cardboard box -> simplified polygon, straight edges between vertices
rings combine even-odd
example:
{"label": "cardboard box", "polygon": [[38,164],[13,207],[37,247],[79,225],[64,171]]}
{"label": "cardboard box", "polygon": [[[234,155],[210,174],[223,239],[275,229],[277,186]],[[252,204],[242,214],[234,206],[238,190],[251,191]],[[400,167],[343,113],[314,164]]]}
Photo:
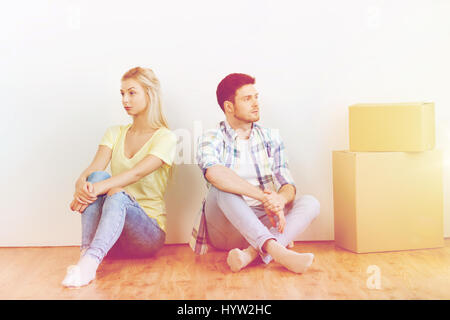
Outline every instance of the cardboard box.
{"label": "cardboard box", "polygon": [[436,150],[418,153],[390,152],[365,152],[333,151],[333,183],[335,243],[341,247],[357,253],[443,247],[443,189],[442,166],[442,151]]}
{"label": "cardboard box", "polygon": [[434,103],[421,103],[368,104],[356,104],[349,107],[349,133],[350,145],[349,150],[353,152],[397,151],[408,152],[418,152],[432,150],[435,145],[435,126]]}

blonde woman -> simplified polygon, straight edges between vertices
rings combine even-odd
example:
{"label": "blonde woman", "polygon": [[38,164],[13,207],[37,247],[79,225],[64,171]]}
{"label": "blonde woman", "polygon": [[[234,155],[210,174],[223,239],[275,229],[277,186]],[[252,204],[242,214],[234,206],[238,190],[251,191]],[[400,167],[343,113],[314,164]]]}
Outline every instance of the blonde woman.
{"label": "blonde woman", "polygon": [[[70,208],[82,214],[82,239],[80,260],[76,265],[68,267],[66,276],[62,282],[63,287],[80,287],[88,284],[95,279],[96,269],[110,250],[132,257],[148,257],[161,249],[165,241],[166,222],[165,209],[163,198],[175,153],[176,145],[176,136],[169,129],[162,111],[159,82],[152,70],[147,68],[136,67],[125,73],[121,80],[122,103],[125,110],[133,119],[132,123],[108,128],[101,141],[94,159],[87,169],[83,171],[76,183],[76,188]],[[111,160],[111,176],[104,171]]]}

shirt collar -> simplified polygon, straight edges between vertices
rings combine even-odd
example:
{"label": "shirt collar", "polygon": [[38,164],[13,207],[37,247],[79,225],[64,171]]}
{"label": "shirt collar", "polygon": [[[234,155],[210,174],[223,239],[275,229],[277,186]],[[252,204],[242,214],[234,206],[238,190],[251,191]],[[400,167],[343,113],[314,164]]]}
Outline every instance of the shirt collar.
{"label": "shirt collar", "polygon": [[[236,140],[238,136],[236,132],[230,125],[226,119],[220,123],[220,125],[224,130],[226,135],[232,140]],[[257,129],[257,125],[256,123],[252,123],[252,128],[250,132],[249,139],[252,139],[254,135],[255,129],[256,127]]]}

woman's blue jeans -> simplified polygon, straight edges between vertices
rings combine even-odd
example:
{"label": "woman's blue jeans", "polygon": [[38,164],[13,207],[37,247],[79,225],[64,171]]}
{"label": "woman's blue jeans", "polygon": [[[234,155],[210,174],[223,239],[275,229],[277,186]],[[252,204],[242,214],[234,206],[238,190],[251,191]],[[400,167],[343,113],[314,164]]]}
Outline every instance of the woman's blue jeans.
{"label": "woman's blue jeans", "polygon": [[[87,249],[85,253],[91,255],[100,263],[110,250],[119,255],[130,257],[143,258],[151,256],[164,246],[166,233],[161,230],[157,222],[154,218],[149,217],[136,201],[125,192],[121,191],[109,196],[105,194],[97,197],[96,201],[89,205],[82,214],[82,239],[81,250]],[[87,181],[93,183],[108,179],[110,176],[107,172],[101,171],[97,171],[90,174]]]}

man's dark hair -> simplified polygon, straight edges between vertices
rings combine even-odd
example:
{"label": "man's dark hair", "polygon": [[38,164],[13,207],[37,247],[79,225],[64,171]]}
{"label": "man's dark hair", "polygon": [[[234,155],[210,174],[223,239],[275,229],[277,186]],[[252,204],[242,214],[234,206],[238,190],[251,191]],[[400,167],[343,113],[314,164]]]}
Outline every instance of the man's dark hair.
{"label": "man's dark hair", "polygon": [[232,73],[225,77],[219,84],[216,91],[217,100],[220,107],[224,111],[224,101],[230,101],[234,103],[235,95],[236,91],[243,86],[249,84],[255,84],[255,78],[245,74],[239,73]]}

